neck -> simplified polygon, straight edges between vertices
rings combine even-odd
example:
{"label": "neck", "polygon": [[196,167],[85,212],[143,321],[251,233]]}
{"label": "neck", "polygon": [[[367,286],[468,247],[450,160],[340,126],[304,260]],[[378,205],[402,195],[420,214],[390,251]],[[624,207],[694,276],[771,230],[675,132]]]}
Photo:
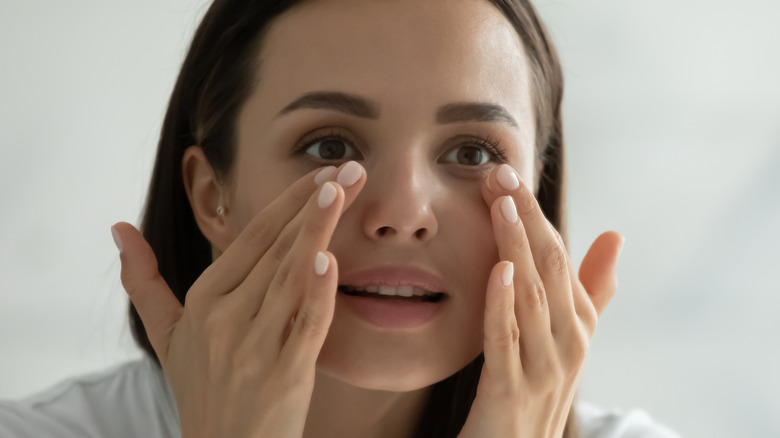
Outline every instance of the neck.
{"label": "neck", "polygon": [[409,392],[396,392],[366,389],[353,386],[331,376],[326,375],[317,371],[314,388],[304,431],[303,438],[410,438],[423,409],[429,393],[429,387]]}

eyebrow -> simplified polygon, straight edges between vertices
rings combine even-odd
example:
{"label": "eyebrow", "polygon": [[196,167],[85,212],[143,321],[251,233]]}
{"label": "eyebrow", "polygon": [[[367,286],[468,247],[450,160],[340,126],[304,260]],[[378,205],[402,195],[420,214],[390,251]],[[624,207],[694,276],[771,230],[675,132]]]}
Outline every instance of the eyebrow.
{"label": "eyebrow", "polygon": [[303,95],[289,104],[278,113],[277,117],[302,108],[321,109],[329,109],[334,110],[362,118],[375,119],[379,118],[379,111],[377,106],[366,99],[358,96],[337,92],[312,92]]}
{"label": "eyebrow", "polygon": [[[300,97],[289,104],[278,113],[277,117],[299,109],[307,108],[312,109],[328,109],[338,111],[350,115],[370,119],[379,119],[379,109],[376,104],[362,97],[339,92],[310,92]],[[470,102],[448,104],[440,107],[436,116],[436,123],[441,124],[446,124],[473,121],[480,122],[499,122],[508,124],[514,127],[518,126],[515,120],[504,107],[495,104]]]}
{"label": "eyebrow", "polygon": [[440,124],[463,122],[469,121],[486,122],[499,122],[508,124],[513,127],[517,127],[517,123],[505,108],[499,105],[486,103],[475,103],[468,102],[462,103],[447,104],[441,107],[437,113],[436,121]]}

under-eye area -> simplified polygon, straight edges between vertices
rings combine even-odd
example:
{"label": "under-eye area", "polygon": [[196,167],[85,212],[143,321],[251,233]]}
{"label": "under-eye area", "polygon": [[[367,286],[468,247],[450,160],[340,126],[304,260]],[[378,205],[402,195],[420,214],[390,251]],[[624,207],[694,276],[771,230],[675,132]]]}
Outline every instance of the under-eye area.
{"label": "under-eye area", "polygon": [[347,295],[370,298],[385,300],[395,300],[429,302],[438,302],[446,299],[447,294],[442,292],[432,292],[421,288],[410,286],[400,286],[396,287],[390,286],[380,286],[376,285],[364,286],[338,285],[338,291]]}

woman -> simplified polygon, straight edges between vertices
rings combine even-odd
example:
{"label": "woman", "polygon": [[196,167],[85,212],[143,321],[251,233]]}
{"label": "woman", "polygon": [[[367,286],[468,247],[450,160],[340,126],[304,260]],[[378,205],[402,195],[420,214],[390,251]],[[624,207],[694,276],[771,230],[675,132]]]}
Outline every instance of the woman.
{"label": "woman", "polygon": [[637,412],[621,416],[596,413],[582,404],[579,425],[573,400],[585,354],[598,317],[614,293],[614,267],[624,239],[612,231],[598,236],[576,275],[565,250],[563,207],[564,162],[561,118],[562,76],[555,52],[532,6],[525,1],[391,2],[356,1],[215,1],[196,33],[168,106],[141,233],[125,222],[111,228],[122,262],[122,282],[130,297],[134,335],[150,357],[0,409],[0,431],[9,436],[176,436],[193,437],[504,437],[673,436]]}

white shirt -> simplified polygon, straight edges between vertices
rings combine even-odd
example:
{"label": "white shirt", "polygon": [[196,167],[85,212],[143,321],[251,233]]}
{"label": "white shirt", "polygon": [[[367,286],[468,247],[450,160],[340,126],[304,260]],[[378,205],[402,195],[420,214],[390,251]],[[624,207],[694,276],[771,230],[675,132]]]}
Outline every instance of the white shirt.
{"label": "white shirt", "polygon": [[[43,392],[17,401],[0,401],[0,438],[40,438],[45,437],[68,438],[175,438],[181,435],[175,399],[171,389],[164,375],[150,358],[145,358],[125,363],[104,371],[66,380]],[[606,411],[584,401],[575,401],[575,407],[580,425],[580,438],[680,438],[677,434],[654,422],[646,412],[637,409],[624,412],[615,410]]]}

